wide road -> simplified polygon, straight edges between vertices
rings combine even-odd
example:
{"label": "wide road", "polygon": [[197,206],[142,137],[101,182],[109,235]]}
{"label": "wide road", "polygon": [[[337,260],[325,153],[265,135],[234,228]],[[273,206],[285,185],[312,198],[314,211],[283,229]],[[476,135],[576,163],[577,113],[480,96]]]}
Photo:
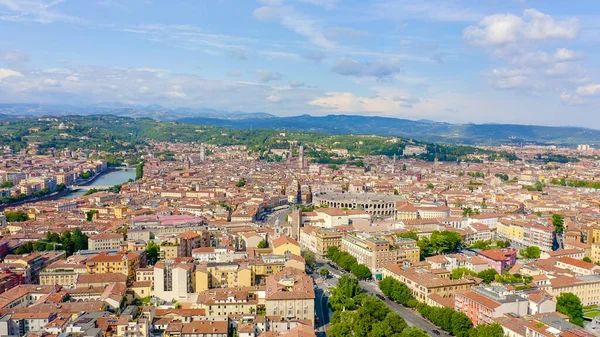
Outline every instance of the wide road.
{"label": "wide road", "polygon": [[[410,326],[416,326],[426,331],[431,336],[450,337],[450,335],[421,316],[416,312],[384,297],[383,302],[392,310],[399,314]],[[328,268],[332,276],[324,281],[324,287],[332,288],[336,286],[338,278],[347,272],[340,270],[336,270],[322,263],[324,261],[318,261],[317,265],[319,270],[323,266]],[[360,281],[359,283],[364,292],[374,296],[377,294],[383,295],[379,289],[376,281]]]}
{"label": "wide road", "polygon": [[315,296],[315,313],[319,320],[319,324],[316,324],[316,328],[315,331],[318,337],[326,337],[328,329],[329,329],[330,311],[328,304],[328,291],[329,285],[323,279],[318,276],[318,267],[312,275],[309,275],[313,277],[316,283]]}

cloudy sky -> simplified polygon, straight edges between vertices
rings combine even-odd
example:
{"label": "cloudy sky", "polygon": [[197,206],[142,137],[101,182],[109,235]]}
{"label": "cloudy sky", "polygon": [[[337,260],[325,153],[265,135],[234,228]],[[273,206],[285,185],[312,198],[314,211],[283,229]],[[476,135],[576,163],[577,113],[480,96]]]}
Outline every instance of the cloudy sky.
{"label": "cloudy sky", "polygon": [[0,103],[52,103],[82,105],[110,102],[133,104],[158,104],[168,107],[201,107],[229,111],[266,112],[283,116],[306,114],[321,115],[342,113],[457,122],[487,122],[600,127],[600,1],[593,0],[286,0],[0,0]]}

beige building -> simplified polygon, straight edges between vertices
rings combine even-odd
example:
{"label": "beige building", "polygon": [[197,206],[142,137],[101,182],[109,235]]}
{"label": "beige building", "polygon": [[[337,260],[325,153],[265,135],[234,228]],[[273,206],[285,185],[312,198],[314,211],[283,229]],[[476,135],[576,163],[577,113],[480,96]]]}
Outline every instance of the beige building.
{"label": "beige building", "polygon": [[88,250],[96,250],[100,251],[109,250],[119,250],[123,241],[123,235],[116,233],[102,233],[90,236],[88,239]]}
{"label": "beige building", "polygon": [[330,247],[334,247],[341,248],[343,232],[333,229],[327,229],[310,226],[305,226],[301,228],[300,235],[300,244],[303,250],[307,250],[311,251],[317,255],[322,257],[327,255],[328,249]]}
{"label": "beige building", "polygon": [[289,319],[308,320],[313,321],[315,313],[314,309],[315,295],[312,278],[301,271],[291,268],[287,268],[278,274],[267,277],[266,282],[265,307],[267,316],[280,316]]}
{"label": "beige building", "polygon": [[412,268],[404,270],[398,265],[388,265],[383,270],[383,277],[392,277],[397,280],[406,284],[411,291],[416,299],[421,302],[427,302],[428,297],[435,294],[443,298],[450,298],[454,297],[455,292],[459,290],[469,290],[476,282],[466,278],[454,280],[450,279],[449,275],[446,271],[439,276],[430,270]]}
{"label": "beige building", "polygon": [[555,297],[565,292],[570,292],[578,296],[581,300],[583,306],[596,304],[600,304],[600,274],[595,274],[593,275],[589,275],[572,277],[560,275],[556,277],[552,277],[542,281],[538,282],[538,288],[545,290],[550,294]]}
{"label": "beige building", "polygon": [[391,265],[395,265],[406,262],[411,263],[419,262],[420,249],[417,245],[417,241],[410,239],[401,239],[391,242],[386,238],[364,234],[354,234],[345,235],[342,239],[342,250],[356,258],[358,263],[366,265],[375,274],[382,274],[384,266]]}
{"label": "beige building", "polygon": [[206,316],[211,319],[221,319],[230,315],[247,315],[256,313],[258,308],[260,297],[264,306],[264,287],[261,291],[259,288],[229,288],[225,289],[212,289],[204,291],[199,294],[196,307],[206,310]]}

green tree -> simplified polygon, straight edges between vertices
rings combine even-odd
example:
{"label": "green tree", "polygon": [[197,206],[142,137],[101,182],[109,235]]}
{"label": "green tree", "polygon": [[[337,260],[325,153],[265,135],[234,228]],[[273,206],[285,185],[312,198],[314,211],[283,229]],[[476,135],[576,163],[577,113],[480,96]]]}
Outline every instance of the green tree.
{"label": "green tree", "polygon": [[262,249],[263,249],[268,247],[267,243],[263,240],[257,245],[257,248]]}
{"label": "green tree", "polygon": [[357,264],[352,267],[351,273],[352,272],[354,276],[361,280],[368,279],[372,277],[372,273],[368,267],[362,264]]}
{"label": "green tree", "polygon": [[394,312],[389,312],[385,318],[384,323],[385,323],[391,327],[394,333],[399,333],[401,332],[408,327],[408,325],[404,319],[396,313]]}
{"label": "green tree", "polygon": [[399,337],[429,337],[425,330],[419,328],[415,326],[411,327],[409,327],[405,329],[400,333]]}
{"label": "green tree", "polygon": [[14,186],[13,182],[9,181],[5,181],[5,182],[0,183],[0,188],[12,188]]}
{"label": "green tree", "polygon": [[492,268],[490,268],[482,271],[477,274],[477,277],[481,278],[483,281],[484,282],[489,284],[490,283],[495,280],[495,279],[498,274],[496,270]]}
{"label": "green tree", "polygon": [[245,186],[246,184],[246,179],[242,177],[238,181],[235,185],[236,187],[240,188]]}
{"label": "green tree", "polygon": [[406,171],[407,169],[407,168],[406,164],[403,164],[402,169],[402,171]]}
{"label": "green tree", "polygon": [[331,289],[331,296],[329,300],[332,310],[337,311],[346,309],[351,310],[356,307],[355,298],[360,294],[362,294],[362,290],[359,285],[357,278],[351,277],[347,275],[343,275],[338,281],[337,286]]}
{"label": "green tree", "polygon": [[154,241],[149,241],[146,247],[146,257],[148,265],[153,265],[158,261],[158,257],[160,248]]}
{"label": "green tree", "polygon": [[432,247],[436,254],[456,251],[461,246],[462,238],[459,233],[452,231],[434,231],[431,236],[430,243]]}
{"label": "green tree", "polygon": [[85,212],[86,216],[86,221],[91,222],[93,219],[94,215],[98,213],[98,210],[91,210],[87,212]]}
{"label": "green tree", "polygon": [[471,321],[465,313],[454,311],[451,321],[451,332],[454,336],[459,337],[464,337],[468,336],[469,331],[473,326]]}
{"label": "green tree", "polygon": [[433,189],[434,187],[435,186],[431,183],[428,183],[427,185],[427,189]]}
{"label": "green tree", "polygon": [[144,165],[145,163],[143,161],[137,165],[136,168],[136,175],[135,180],[139,180],[139,179],[143,178],[144,172]]}
{"label": "green tree", "polygon": [[320,276],[325,278],[326,277],[327,277],[330,273],[328,269],[323,267],[319,271]]}
{"label": "green tree", "polygon": [[316,264],[316,259],[314,253],[311,251],[307,250],[302,252],[302,255],[305,260],[306,265],[313,269]]}
{"label": "green tree", "polygon": [[552,216],[552,220],[551,220],[554,227],[556,233],[562,233],[564,230],[564,218],[562,215],[558,214],[553,214]]}
{"label": "green tree", "polygon": [[471,337],[503,337],[504,335],[502,327],[497,323],[492,323],[494,324],[486,325],[480,325],[470,330],[468,336]]}
{"label": "green tree", "polygon": [[556,298],[557,302],[556,309],[559,312],[568,316],[571,323],[584,327],[583,326],[584,321],[583,316],[583,309],[580,298],[572,293],[568,292],[566,293],[562,293]]}
{"label": "green tree", "polygon": [[6,217],[7,222],[21,222],[29,220],[29,217],[26,212],[22,211],[7,211],[3,213]]}
{"label": "green tree", "polygon": [[520,255],[525,258],[531,259],[535,259],[540,257],[541,253],[541,249],[539,247],[535,246],[530,246],[525,249],[520,250]]}
{"label": "green tree", "polygon": [[15,249],[14,254],[19,255],[27,254],[32,252],[34,251],[33,242],[29,241],[23,243]]}
{"label": "green tree", "polygon": [[590,258],[586,256],[586,258],[585,256],[582,260],[585,262],[592,263],[592,262],[591,258]]}
{"label": "green tree", "polygon": [[476,273],[466,268],[460,267],[462,268],[454,268],[451,273],[451,279],[459,279],[463,277],[463,275],[477,275]]}

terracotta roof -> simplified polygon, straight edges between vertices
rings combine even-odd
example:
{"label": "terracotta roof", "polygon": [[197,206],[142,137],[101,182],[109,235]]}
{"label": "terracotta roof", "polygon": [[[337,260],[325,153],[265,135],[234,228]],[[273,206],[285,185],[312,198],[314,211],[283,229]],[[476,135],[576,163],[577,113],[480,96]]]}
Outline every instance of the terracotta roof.
{"label": "terracotta roof", "polygon": [[456,293],[457,297],[461,296],[467,298],[484,306],[491,309],[494,309],[501,306],[501,303],[495,301],[490,298],[483,295],[477,292],[470,290],[457,290]]}
{"label": "terracotta roof", "polygon": [[298,242],[290,237],[289,237],[285,235],[273,240],[273,245],[274,247],[278,247],[283,245],[286,244],[290,244],[298,246],[300,246]]}

